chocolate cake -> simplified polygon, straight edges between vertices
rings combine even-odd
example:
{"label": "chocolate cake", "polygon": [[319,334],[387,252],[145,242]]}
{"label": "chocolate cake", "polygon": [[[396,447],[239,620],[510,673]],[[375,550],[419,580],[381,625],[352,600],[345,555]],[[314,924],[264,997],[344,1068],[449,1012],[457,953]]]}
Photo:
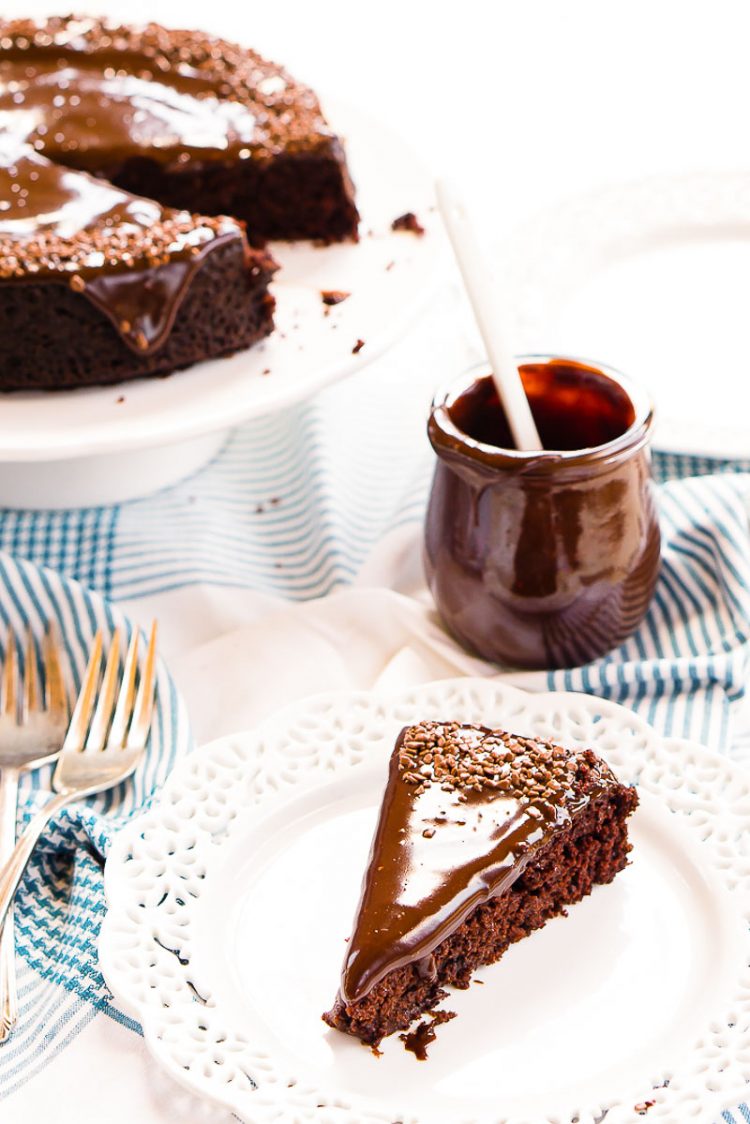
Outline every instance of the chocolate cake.
{"label": "chocolate cake", "polygon": [[446,996],[444,985],[467,988],[475,968],[497,961],[509,946],[590,893],[595,884],[610,882],[628,861],[627,819],[638,803],[635,789],[619,783],[607,765],[591,750],[570,751],[557,745],[475,725],[424,722],[401,731],[391,759],[389,776],[336,1002],[324,1021],[374,1047],[388,1034],[407,1028],[418,1015],[431,1010]]}
{"label": "chocolate cake", "polygon": [[0,390],[80,386],[163,373],[248,346],[272,330],[273,301],[266,288],[276,264],[259,246],[268,238],[336,240],[357,237],[358,216],[341,143],[327,125],[314,92],[250,50],[196,32],[167,30],[155,24],[130,29],[92,18],[60,17],[39,23],[27,20],[0,21],[0,325]]}

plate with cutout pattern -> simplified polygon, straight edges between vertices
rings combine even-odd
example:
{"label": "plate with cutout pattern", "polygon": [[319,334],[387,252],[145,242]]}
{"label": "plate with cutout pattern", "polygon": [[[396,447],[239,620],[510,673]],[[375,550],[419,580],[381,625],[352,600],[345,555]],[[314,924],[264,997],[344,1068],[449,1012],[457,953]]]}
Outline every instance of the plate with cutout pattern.
{"label": "plate with cutout pattern", "polygon": [[[731,1099],[750,1078],[750,776],[721,757],[685,741],[660,739],[641,719],[615,704],[579,694],[530,694],[487,680],[461,679],[419,687],[398,697],[351,691],[312,698],[283,711],[255,731],[225,738],[194,754],[174,771],[157,804],[119,835],[109,855],[105,879],[109,907],[100,942],[101,967],[118,1003],[142,1024],[146,1042],[157,1060],[186,1087],[254,1122],[491,1122],[495,1124],[623,1124],[648,1114],[648,1121],[703,1120],[711,1105]],[[383,1043],[381,1058],[319,1019],[333,1000],[394,738],[403,724],[431,718],[481,722],[575,746],[590,745],[609,761],[622,780],[637,784],[641,801],[632,821],[633,861],[618,878],[477,973],[484,985],[451,994],[447,1004],[459,1017],[441,1027],[426,1063],[417,1062],[395,1035]]]}

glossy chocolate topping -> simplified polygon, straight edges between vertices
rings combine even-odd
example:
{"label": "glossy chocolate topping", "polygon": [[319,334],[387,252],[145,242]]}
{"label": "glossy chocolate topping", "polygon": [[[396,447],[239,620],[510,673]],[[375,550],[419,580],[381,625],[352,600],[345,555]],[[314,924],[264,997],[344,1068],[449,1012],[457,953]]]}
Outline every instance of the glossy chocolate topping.
{"label": "glossy chocolate topping", "polygon": [[155,24],[125,28],[97,18],[68,16],[41,22],[18,20],[0,22],[0,130],[67,165],[102,172],[137,154],[167,164],[228,158],[265,158],[281,150],[310,152],[329,145],[334,138],[323,117],[315,93],[292,79],[283,69],[240,46],[196,32],[166,29]]}
{"label": "glossy chocolate topping", "polygon": [[191,278],[208,253],[231,238],[244,245],[243,231],[233,219],[198,217],[164,208],[152,201],[134,196],[95,178],[51,162],[12,138],[0,136],[0,283],[53,281],[69,285],[106,313],[131,349],[145,354],[160,347],[167,335]]}
{"label": "glossy chocolate topping", "polygon": [[427,975],[432,971],[431,952],[463,923],[476,906],[508,889],[540,848],[597,794],[617,779],[592,751],[569,751],[561,747],[478,726],[426,722],[402,730],[392,756],[388,780],[342,978],[341,996],[348,1004],[362,998],[392,970],[414,962]]}

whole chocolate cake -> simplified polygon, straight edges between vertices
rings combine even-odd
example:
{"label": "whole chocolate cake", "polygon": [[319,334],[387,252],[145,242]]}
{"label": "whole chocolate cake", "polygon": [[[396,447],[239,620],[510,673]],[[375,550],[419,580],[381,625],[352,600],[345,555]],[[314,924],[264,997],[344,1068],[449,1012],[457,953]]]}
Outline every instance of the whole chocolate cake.
{"label": "whole chocolate cake", "polygon": [[0,326],[0,390],[70,387],[113,382],[140,375],[160,374],[248,346],[272,330],[273,301],[267,286],[276,264],[266,252],[249,248],[269,238],[337,240],[357,237],[358,216],[341,143],[327,126],[314,93],[251,51],[201,33],[168,30],[154,24],[139,28],[119,27],[98,19],[68,16],[39,23],[22,20],[0,22]]}
{"label": "whole chocolate cake", "polygon": [[591,750],[572,751],[553,744],[468,724],[424,722],[401,731],[391,759],[389,776],[336,1002],[324,1019],[330,1025],[374,1046],[393,1031],[406,1029],[417,1016],[434,1008],[446,995],[444,984],[467,989],[474,969],[498,960],[509,946],[590,893],[595,883],[607,883],[626,865],[629,849],[626,820],[638,804],[635,790],[619,783],[607,765]]}

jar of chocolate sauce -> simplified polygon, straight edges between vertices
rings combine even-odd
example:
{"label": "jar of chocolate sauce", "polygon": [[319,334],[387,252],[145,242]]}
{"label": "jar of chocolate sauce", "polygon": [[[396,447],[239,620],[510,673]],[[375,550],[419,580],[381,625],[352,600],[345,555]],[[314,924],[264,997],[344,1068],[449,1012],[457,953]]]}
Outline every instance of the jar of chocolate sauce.
{"label": "jar of chocolate sauce", "polygon": [[534,356],[521,359],[520,372],[544,449],[543,453],[516,450],[487,367],[474,369],[434,401],[427,432],[438,459],[426,518],[425,555],[428,583],[447,628],[465,647],[491,661],[522,668],[554,668],[579,665],[606,654],[636,629],[648,609],[659,572],[660,535],[650,468],[649,444],[654,413],[646,392],[617,372],[571,359]]}

